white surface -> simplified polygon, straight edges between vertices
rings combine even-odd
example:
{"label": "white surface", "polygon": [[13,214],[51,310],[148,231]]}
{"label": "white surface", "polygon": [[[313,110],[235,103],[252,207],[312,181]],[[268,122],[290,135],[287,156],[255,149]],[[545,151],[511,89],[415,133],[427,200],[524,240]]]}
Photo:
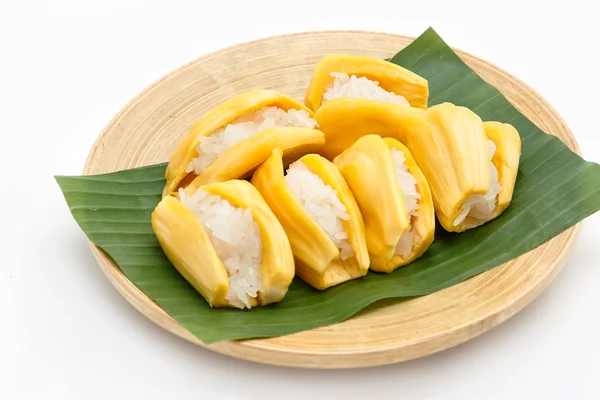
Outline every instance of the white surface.
{"label": "white surface", "polygon": [[[424,359],[381,368],[330,372],[282,369],[238,361],[200,349],[165,332],[140,315],[119,296],[95,264],[84,237],[69,212],[52,175],[81,173],[86,155],[100,131],[120,108],[142,89],[171,70],[210,51],[255,38],[296,31],[330,29],[382,30],[416,36],[431,25],[452,45],[492,61],[530,84],[557,108],[577,137],[586,159],[600,162],[598,95],[599,90],[597,45],[600,33],[593,2],[573,0],[558,6],[545,1],[473,1],[441,2],[365,1],[360,9],[339,1],[249,1],[236,5],[228,1],[163,1],[0,1],[0,90],[2,191],[1,240],[4,257],[0,273],[0,377],[0,399],[333,399],[337,398],[468,399],[600,399],[600,322],[599,213],[586,220],[568,265],[550,287],[526,309],[496,329],[464,345]],[[283,17],[285,7],[299,7]]]}

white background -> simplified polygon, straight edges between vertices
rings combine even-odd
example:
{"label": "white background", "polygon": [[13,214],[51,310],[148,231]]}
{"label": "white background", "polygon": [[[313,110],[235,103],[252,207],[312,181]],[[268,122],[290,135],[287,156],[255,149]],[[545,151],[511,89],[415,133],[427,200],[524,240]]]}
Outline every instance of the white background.
{"label": "white background", "polygon": [[600,33],[594,2],[581,0],[556,3],[545,1],[363,1],[360,7],[351,7],[348,1],[244,1],[236,5],[230,1],[81,1],[0,1],[0,161],[2,169],[0,227],[2,258],[0,273],[0,399],[321,399],[349,398],[408,399],[600,399],[600,267],[600,213],[586,220],[568,264],[551,286],[527,308],[496,329],[465,344],[433,356],[393,366],[350,371],[315,371],[278,368],[238,361],[193,346],[153,325],[121,298],[95,264],[84,237],[74,221],[52,176],[56,174],[79,174],[95,138],[116,112],[142,89],[171,70],[210,51],[260,37],[297,31],[337,29],[379,30],[416,36],[432,25],[447,42],[499,65],[537,89],[565,118],[583,149],[584,158],[600,163],[598,44]]}

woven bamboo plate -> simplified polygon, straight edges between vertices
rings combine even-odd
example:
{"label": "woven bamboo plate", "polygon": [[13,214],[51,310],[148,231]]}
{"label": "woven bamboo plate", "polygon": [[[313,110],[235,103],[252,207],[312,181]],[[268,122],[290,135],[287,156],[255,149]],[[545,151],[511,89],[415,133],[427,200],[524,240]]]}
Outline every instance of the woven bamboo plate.
{"label": "woven bamboo plate", "polygon": [[[483,333],[503,322],[533,300],[557,276],[580,225],[576,225],[538,248],[508,263],[438,293],[402,302],[380,302],[346,321],[335,325],[282,337],[234,342],[221,342],[208,346],[210,350],[238,358],[274,365],[312,368],[348,368],[390,364],[428,355],[462,343]],[[84,174],[97,174],[167,161],[177,143],[201,114],[226,99],[243,91],[260,88],[277,90],[302,100],[315,64],[323,56],[335,52],[367,55],[383,59],[391,56],[411,42],[413,38],[381,33],[344,31],[340,32],[313,32],[273,37],[239,45],[204,56],[163,77],[132,100],[105,129],[92,148],[84,170]],[[461,58],[488,82],[495,86],[523,113],[546,132],[557,136],[573,150],[579,153],[577,143],[566,125],[554,109],[527,85],[491,64],[461,51],[457,51]],[[135,287],[103,252],[92,245],[92,250],[105,274],[127,301],[151,320],[168,331],[200,346],[207,347]]]}

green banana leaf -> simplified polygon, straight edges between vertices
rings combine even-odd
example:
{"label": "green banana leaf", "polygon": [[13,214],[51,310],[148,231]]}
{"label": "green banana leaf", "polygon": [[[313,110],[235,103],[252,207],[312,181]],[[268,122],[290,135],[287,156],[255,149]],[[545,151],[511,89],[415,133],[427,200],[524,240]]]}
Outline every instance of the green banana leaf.
{"label": "green banana leaf", "polygon": [[430,86],[430,105],[447,101],[470,108],[484,120],[493,120],[514,124],[522,138],[522,153],[519,173],[511,205],[500,217],[476,229],[460,234],[450,234],[438,228],[435,241],[422,258],[390,274],[369,273],[363,278],[320,292],[295,279],[283,301],[275,305],[247,310],[211,309],[203,299],[180,275],[164,255],[151,229],[150,216],[160,197],[164,182],[166,163],[101,175],[74,177],[56,176],[57,181],[75,219],[90,240],[112,257],[129,280],[186,328],[207,344],[227,340],[279,336],[332,324],[348,318],[372,303],[385,298],[405,298],[429,294],[456,284],[532,250],[600,209],[600,165],[586,161],[571,151],[559,139],[544,133],[512,106],[498,90],[485,82],[454,53],[432,28],[389,60],[428,78]]}

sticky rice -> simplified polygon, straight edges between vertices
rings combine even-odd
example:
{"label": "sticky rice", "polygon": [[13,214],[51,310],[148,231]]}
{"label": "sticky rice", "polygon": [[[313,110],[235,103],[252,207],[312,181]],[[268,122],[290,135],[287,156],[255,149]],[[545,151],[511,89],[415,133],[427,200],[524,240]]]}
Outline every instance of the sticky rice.
{"label": "sticky rice", "polygon": [[186,173],[194,172],[197,176],[204,171],[222,154],[228,149],[240,142],[251,137],[264,130],[275,127],[299,127],[314,128],[317,124],[315,120],[311,118],[305,110],[301,110],[291,109],[287,111],[277,107],[271,106],[267,106],[239,117],[224,127],[217,130],[208,136],[200,138],[199,143],[196,149],[198,155],[186,166]]}
{"label": "sticky rice", "polygon": [[404,259],[408,258],[413,248],[414,236],[414,231],[412,227],[412,219],[418,216],[417,210],[419,207],[418,203],[421,196],[417,189],[417,180],[410,172],[405,162],[406,160],[404,153],[392,147],[391,153],[397,180],[403,195],[408,214],[409,223],[407,231],[402,235],[397,244],[395,253],[402,256]]}
{"label": "sticky rice", "polygon": [[345,260],[353,256],[354,252],[350,244],[347,232],[342,221],[348,221],[350,218],[346,208],[340,200],[337,191],[330,186],[324,183],[322,179],[310,171],[302,161],[296,161],[290,165],[284,178],[286,184],[296,200],[300,203],[303,208],[316,223],[320,226],[340,252],[339,258]]}
{"label": "sticky rice", "polygon": [[358,77],[354,75],[350,76],[344,73],[332,72],[330,75],[334,78],[331,83],[326,86],[323,96],[322,103],[337,98],[353,98],[375,100],[408,106],[410,105],[404,97],[385,90],[379,86],[379,82],[367,79],[366,77]]}
{"label": "sticky rice", "polygon": [[[498,172],[496,167],[491,160],[496,150],[496,147],[493,141],[488,140],[489,146],[490,170],[490,187],[485,195],[479,194],[473,194],[469,196],[462,206],[462,210],[458,217],[454,220],[454,226],[460,225],[469,215],[481,221],[485,221],[492,217],[493,212],[496,207],[496,203],[497,197],[502,188],[499,181]],[[478,225],[478,223],[472,223],[471,225]]]}
{"label": "sticky rice", "polygon": [[238,308],[251,308],[251,298],[256,298],[259,291],[263,290],[261,276],[260,267],[262,256],[262,244],[259,227],[254,219],[250,209],[241,208],[233,205],[219,196],[210,194],[202,190],[198,190],[192,195],[188,195],[183,189],[179,189],[180,202],[195,214],[204,227],[217,254],[221,260],[229,278],[229,289],[225,299],[232,305]]}

